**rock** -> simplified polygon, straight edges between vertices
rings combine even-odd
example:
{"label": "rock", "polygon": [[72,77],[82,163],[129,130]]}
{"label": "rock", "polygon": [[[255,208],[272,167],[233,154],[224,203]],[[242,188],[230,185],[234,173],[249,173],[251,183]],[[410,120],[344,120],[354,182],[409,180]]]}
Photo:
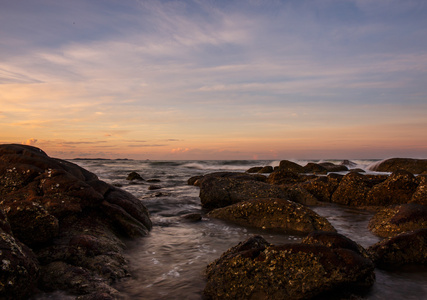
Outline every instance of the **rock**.
{"label": "rock", "polygon": [[339,184],[337,188],[332,195],[331,202],[345,205],[358,206],[375,205],[379,205],[376,201],[369,202],[367,199],[368,195],[372,188],[374,186],[380,183],[385,180],[386,176],[373,176],[363,175],[358,173],[350,172],[343,177]]}
{"label": "rock", "polygon": [[385,181],[376,185],[368,192],[366,201],[371,205],[384,205],[401,204],[410,202],[413,195],[418,186],[418,183],[414,175],[406,171],[398,170],[390,175]]}
{"label": "rock", "polygon": [[419,176],[417,177],[419,184],[412,197],[410,201],[412,203],[416,203],[424,205],[427,205],[427,177],[423,176]]}
{"label": "rock", "polygon": [[272,229],[289,233],[297,233],[302,234],[311,232],[316,230],[331,231],[336,231],[333,227],[327,220],[308,208],[285,199],[271,199],[261,199],[241,202],[225,207],[212,210],[208,215],[209,217],[216,218],[232,222],[243,226],[260,228],[265,229]]}
{"label": "rock", "polygon": [[[125,246],[122,240],[147,235],[152,226],[147,210],[140,200],[128,193],[98,179],[96,175],[70,162],[48,157],[41,149],[23,145],[0,145],[0,206],[6,212],[10,227],[0,217],[0,223],[5,233],[15,235],[8,238],[9,242],[16,238],[16,244],[23,249],[27,246],[32,247],[36,258],[33,265],[37,264],[37,272],[33,266],[27,274],[40,272],[40,280],[37,288],[42,291],[62,290],[67,293],[95,295],[105,293],[113,296],[118,292],[109,286],[118,279],[129,276],[127,262],[123,255]],[[22,278],[26,282],[18,293],[27,294],[37,276],[24,275],[26,266],[22,266]],[[21,246],[17,240],[24,242]],[[25,254],[25,249],[19,252]],[[2,249],[1,254],[7,253]]]}
{"label": "rock", "polygon": [[427,159],[421,159],[399,158],[392,158],[380,162],[373,165],[369,167],[369,170],[381,172],[395,172],[399,170],[404,170],[413,174],[420,174],[427,171]]}
{"label": "rock", "polygon": [[126,179],[126,180],[133,181],[133,180],[144,181],[144,180],[141,176],[141,175],[136,172],[132,171],[134,172],[129,173]]}
{"label": "rock", "polygon": [[327,202],[331,202],[331,198],[333,194],[338,187],[340,182],[343,177],[342,175],[334,174],[330,174],[327,176],[319,176],[315,178],[300,184],[299,186],[303,188],[309,192],[314,196],[320,201]]}
{"label": "rock", "polygon": [[344,160],[339,164],[341,165],[349,167],[353,167],[357,166],[357,164],[349,160]]}
{"label": "rock", "polygon": [[225,252],[222,256],[207,267],[207,284],[204,290],[205,299],[307,299],[319,296],[324,296],[328,298],[326,293],[355,291],[359,292],[372,286],[375,277],[374,272],[374,266],[372,262],[351,250],[343,248],[329,248],[325,246],[316,244],[287,244],[279,246],[271,245],[261,237],[252,237]]}
{"label": "rock", "polygon": [[266,167],[262,167],[257,173],[272,173],[274,170],[275,169],[271,166],[264,166]]}
{"label": "rock", "polygon": [[39,264],[36,257],[30,249],[24,244],[15,239],[12,234],[6,215],[0,208],[0,294],[0,299],[25,299],[34,294],[37,285],[39,273]]}
{"label": "rock", "polygon": [[[200,179],[204,178],[203,177],[202,175],[197,175],[199,176],[194,176],[188,179],[187,182],[188,185],[197,185],[198,187],[199,183],[198,185]],[[197,184],[196,183],[197,181]]]}
{"label": "rock", "polygon": [[332,163],[328,162],[323,162],[325,163],[319,163],[319,165],[323,167],[329,172],[344,172],[350,170],[346,167],[348,166],[343,164],[339,165],[336,165]]}
{"label": "rock", "polygon": [[202,215],[198,213],[191,213],[189,214],[183,215],[182,218],[187,221],[192,222],[198,222],[202,220]]}
{"label": "rock", "polygon": [[277,184],[275,185],[284,184],[291,184],[303,182],[306,180],[306,177],[300,175],[294,172],[286,170],[287,169],[277,169],[269,175],[267,179],[267,182],[271,184]]}
{"label": "rock", "polygon": [[245,172],[248,173],[258,173],[261,169],[262,171],[263,167],[253,167],[249,169]]}
{"label": "rock", "polygon": [[351,250],[364,257],[370,260],[370,256],[366,250],[361,245],[342,235],[336,232],[313,231],[304,239],[303,239],[301,243],[306,244],[317,244],[326,246],[333,249],[337,249],[342,248]]}
{"label": "rock", "polygon": [[378,267],[387,269],[399,267],[406,264],[427,264],[427,228],[419,229],[420,230],[406,232],[390,238],[385,239],[373,245],[367,249]]}
{"label": "rock", "polygon": [[287,199],[288,196],[280,187],[261,182],[255,180],[236,177],[207,177],[201,182],[200,189],[200,197],[203,208],[210,210],[211,209],[222,207],[250,199],[263,198],[278,198]]}
{"label": "rock", "polygon": [[152,183],[158,183],[162,181],[159,179],[154,178],[152,179],[148,179],[147,182]]}
{"label": "rock", "polygon": [[286,160],[282,160],[279,164],[279,166],[277,170],[288,171],[296,173],[304,173],[305,171],[305,169],[300,165],[296,163]]}
{"label": "rock", "polygon": [[326,168],[318,164],[314,163],[308,163],[302,168],[304,169],[304,173],[324,174],[325,174],[329,171]]}
{"label": "rock", "polygon": [[371,232],[381,237],[391,237],[403,232],[416,230],[423,228],[427,228],[427,207],[419,204],[403,204],[384,208],[375,214],[370,221],[368,226]]}
{"label": "rock", "polygon": [[161,186],[157,185],[150,185],[148,188],[148,190],[157,190],[163,188]]}
{"label": "rock", "polygon": [[310,206],[319,205],[319,202],[316,197],[315,197],[309,192],[303,188],[296,186],[290,185],[292,186],[282,186],[282,188],[288,195],[290,200],[294,202],[299,203],[303,205]]}

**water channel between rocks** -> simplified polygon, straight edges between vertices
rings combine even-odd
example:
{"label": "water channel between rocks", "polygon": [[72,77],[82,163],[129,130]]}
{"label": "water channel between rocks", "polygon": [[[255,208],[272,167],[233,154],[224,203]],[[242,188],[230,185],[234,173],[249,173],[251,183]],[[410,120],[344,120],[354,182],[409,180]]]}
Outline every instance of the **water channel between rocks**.
{"label": "water channel between rocks", "polygon": [[[121,281],[115,287],[129,299],[202,299],[202,293],[205,283],[203,274],[206,266],[229,248],[255,234],[261,234],[269,243],[277,244],[301,241],[301,236],[267,233],[261,230],[250,229],[206,218],[199,222],[192,222],[181,218],[185,214],[202,212],[197,187],[187,185],[187,179],[193,176],[218,171],[233,171],[242,172],[253,166],[274,165],[271,161],[172,161],[165,162],[114,160],[84,160],[74,162],[98,175],[100,179],[112,184],[119,185],[139,198],[150,211],[153,227],[149,236],[130,242],[127,256],[131,264],[133,278]],[[425,299],[427,292],[427,269],[421,267],[391,272],[387,272],[376,269],[376,283],[365,299]],[[367,225],[373,213],[345,207],[327,205],[313,208],[318,214],[327,218],[340,233],[367,247],[381,240],[368,231]],[[136,171],[145,179],[158,179],[157,185],[162,188],[156,190],[148,190],[149,183],[130,184],[125,178],[132,171]]]}

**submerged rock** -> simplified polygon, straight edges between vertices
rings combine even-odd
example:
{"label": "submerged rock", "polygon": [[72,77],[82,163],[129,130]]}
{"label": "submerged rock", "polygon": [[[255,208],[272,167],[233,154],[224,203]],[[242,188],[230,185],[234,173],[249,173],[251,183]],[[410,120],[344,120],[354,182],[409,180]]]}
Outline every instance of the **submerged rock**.
{"label": "submerged rock", "polygon": [[406,264],[427,264],[427,228],[423,228],[415,231],[406,232],[390,238],[385,239],[369,247],[368,250],[376,265],[381,268],[389,269],[399,267]]}
{"label": "submerged rock", "polygon": [[[98,179],[96,175],[70,162],[49,157],[41,150],[35,147],[20,145],[0,145],[0,206],[6,213],[10,226],[9,241],[16,240],[16,244],[22,249],[29,245],[34,251],[36,259],[34,264],[40,264],[40,279],[38,288],[44,291],[62,290],[75,294],[91,294],[100,291],[113,295],[117,292],[109,286],[116,280],[128,275],[127,262],[122,253],[125,246],[122,240],[146,235],[152,226],[147,210],[140,200],[128,193]],[[24,295],[32,291],[33,275],[27,277],[22,272],[22,279],[28,282],[22,285],[19,292]],[[0,290],[0,298],[7,298],[7,294]],[[29,273],[37,272],[31,266]],[[27,257],[24,250],[18,250]],[[21,246],[18,240],[26,244]],[[7,253],[2,249],[1,254]]]}
{"label": "submerged rock", "polygon": [[316,230],[331,231],[336,231],[333,227],[327,220],[308,208],[285,199],[274,199],[260,199],[240,202],[226,207],[215,209],[208,214],[209,217],[216,218],[232,222],[244,226],[266,229],[271,229],[278,230],[289,233],[308,233]]}
{"label": "submerged rock", "polygon": [[204,290],[205,299],[307,299],[333,292],[344,292],[355,291],[359,292],[372,286],[375,279],[373,263],[354,251],[344,248],[331,248],[317,244],[288,244],[276,246],[270,244],[260,236],[250,238],[225,252],[222,256],[207,267],[207,284]]}
{"label": "submerged rock", "polygon": [[410,231],[423,228],[427,228],[427,207],[419,204],[404,204],[384,208],[375,214],[369,222],[369,230],[380,237],[391,237],[403,232]]}

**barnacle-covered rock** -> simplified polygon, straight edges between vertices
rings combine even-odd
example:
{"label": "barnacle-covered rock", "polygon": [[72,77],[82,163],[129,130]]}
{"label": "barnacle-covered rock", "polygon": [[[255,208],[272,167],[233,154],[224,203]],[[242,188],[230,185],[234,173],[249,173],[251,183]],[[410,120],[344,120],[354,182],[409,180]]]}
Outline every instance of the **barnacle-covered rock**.
{"label": "barnacle-covered rock", "polygon": [[210,264],[206,269],[207,283],[204,292],[206,299],[308,299],[331,292],[345,293],[367,289],[373,284],[375,279],[373,262],[352,250],[344,248],[331,248],[317,244],[288,244],[276,246],[270,244],[260,236],[249,239],[228,250],[218,259]]}
{"label": "barnacle-covered rock", "polygon": [[232,222],[243,226],[254,227],[265,229],[272,229],[292,233],[298,233],[302,234],[317,230],[330,231],[336,231],[333,227],[327,220],[308,208],[300,204],[285,199],[270,198],[266,199],[259,199],[240,202],[226,207],[215,209],[208,214],[209,217],[216,218]]}

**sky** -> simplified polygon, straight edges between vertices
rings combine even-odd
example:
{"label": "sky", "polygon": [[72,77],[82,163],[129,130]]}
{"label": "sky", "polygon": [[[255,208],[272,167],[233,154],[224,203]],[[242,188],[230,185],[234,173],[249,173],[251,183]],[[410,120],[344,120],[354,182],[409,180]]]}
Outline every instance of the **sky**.
{"label": "sky", "polygon": [[0,0],[0,143],[14,143],[31,145],[41,148],[51,156],[61,158],[200,159],[349,159],[403,157],[427,158],[427,0],[273,0],[219,1],[190,0],[186,1],[136,0]]}

